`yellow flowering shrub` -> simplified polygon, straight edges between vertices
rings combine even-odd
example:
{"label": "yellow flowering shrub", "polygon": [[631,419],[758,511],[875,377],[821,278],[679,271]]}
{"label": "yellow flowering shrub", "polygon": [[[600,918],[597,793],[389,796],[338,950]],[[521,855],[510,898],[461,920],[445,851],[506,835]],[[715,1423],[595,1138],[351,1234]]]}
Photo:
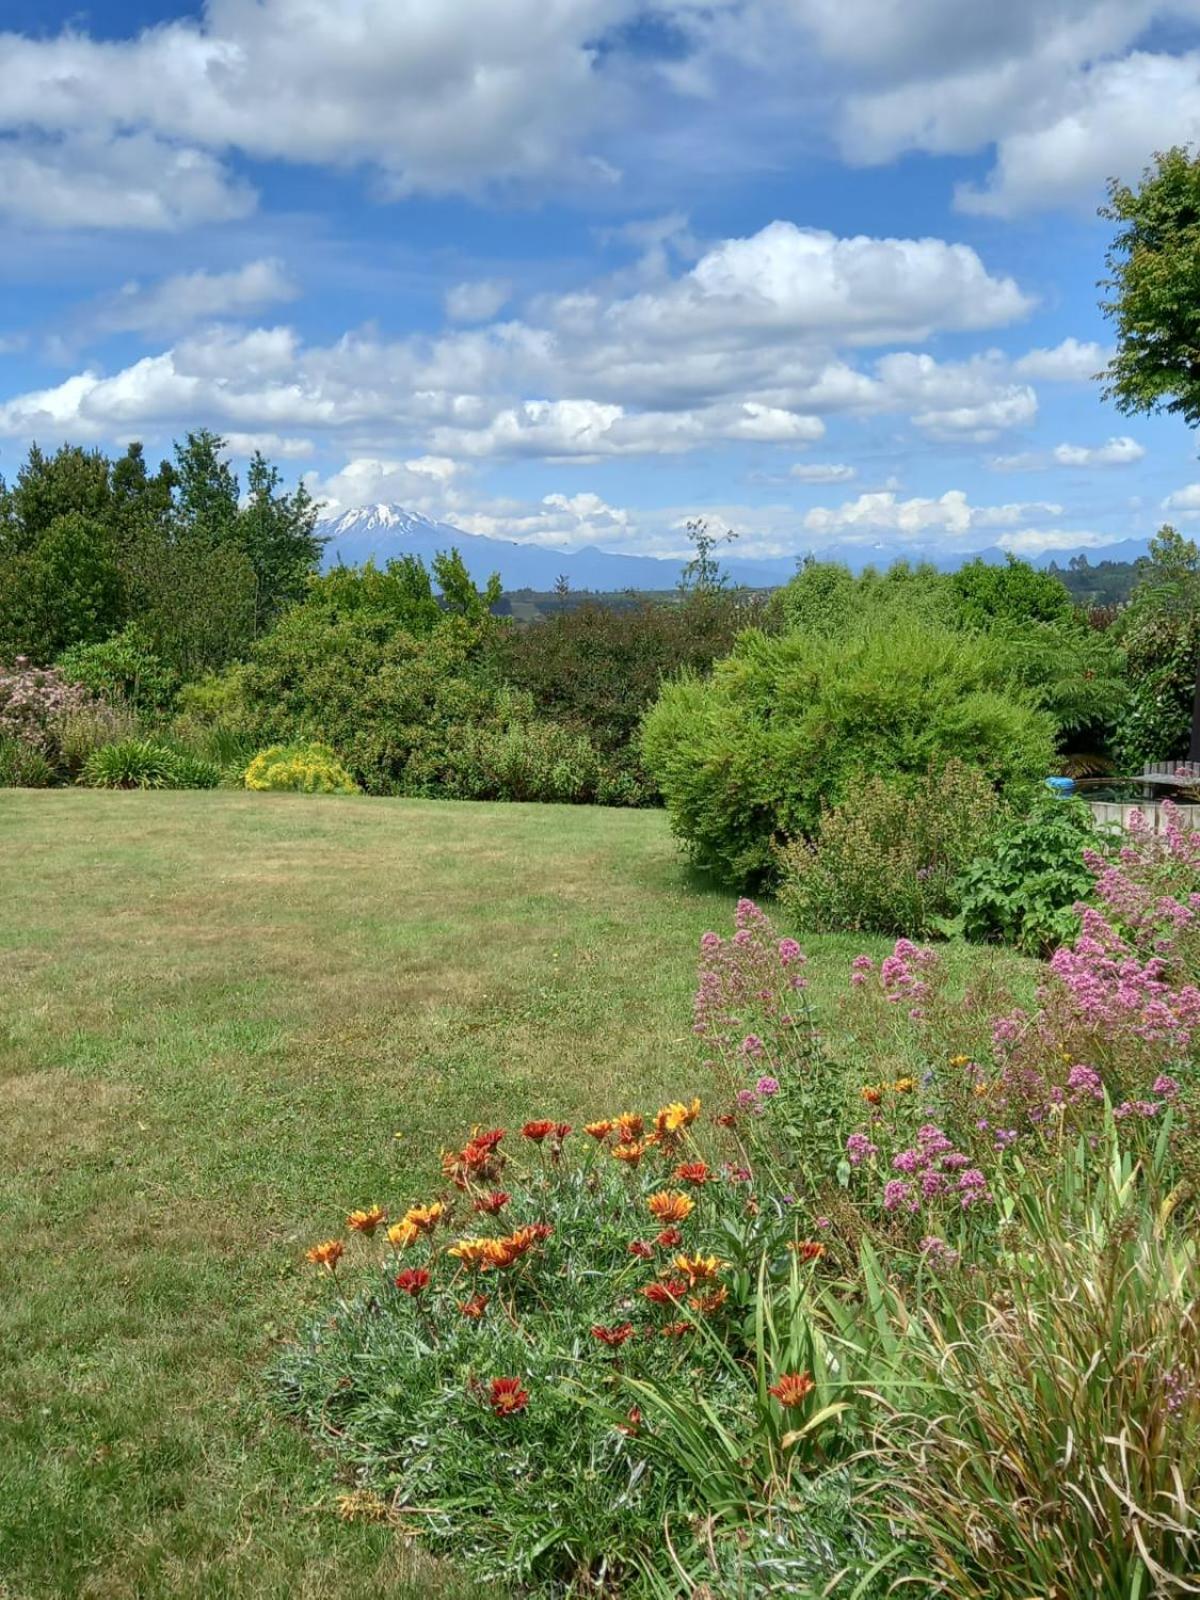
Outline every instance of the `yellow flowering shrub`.
{"label": "yellow flowering shrub", "polygon": [[298,743],[285,746],[277,745],[259,752],[250,763],[244,775],[244,784],[247,789],[257,791],[287,791],[309,793],[358,793],[359,787],[352,776],[329,747],[318,743]]}

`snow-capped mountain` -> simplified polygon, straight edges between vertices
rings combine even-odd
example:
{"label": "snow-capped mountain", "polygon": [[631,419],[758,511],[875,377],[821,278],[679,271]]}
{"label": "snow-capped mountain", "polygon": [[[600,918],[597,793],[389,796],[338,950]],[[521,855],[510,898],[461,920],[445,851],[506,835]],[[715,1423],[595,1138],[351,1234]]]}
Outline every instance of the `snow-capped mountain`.
{"label": "snow-capped mountain", "polygon": [[[682,560],[614,553],[591,546],[569,552],[474,534],[392,504],[378,503],[349,510],[318,525],[318,532],[326,538],[324,565],[356,565],[371,559],[380,565],[405,553],[421,557],[428,565],[436,553],[457,548],[476,583],[484,583],[492,572],[499,572],[506,591],[527,588],[547,593],[562,575],[574,590],[615,591],[630,589],[667,592],[678,586]],[[849,542],[821,548],[821,558],[844,562],[856,571],[871,563],[882,567],[901,557],[914,562],[926,560],[947,571],[978,554],[985,562],[1004,562],[1005,553],[997,547],[958,555],[936,546],[903,548],[882,543],[871,546]],[[797,568],[793,558],[762,560],[722,555],[721,567],[732,582],[753,587],[773,587],[787,581]],[[1035,566],[1046,567],[1053,560],[1064,567],[1074,554],[1086,554],[1093,565],[1105,559],[1130,561],[1147,552],[1145,541],[1126,540],[1107,548],[1054,550],[1034,559]]]}

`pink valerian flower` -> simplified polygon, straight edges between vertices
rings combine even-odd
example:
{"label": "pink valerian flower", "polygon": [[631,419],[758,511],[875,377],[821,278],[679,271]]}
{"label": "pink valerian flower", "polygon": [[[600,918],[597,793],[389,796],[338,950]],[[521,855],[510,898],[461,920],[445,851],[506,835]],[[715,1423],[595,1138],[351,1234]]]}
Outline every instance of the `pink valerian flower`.
{"label": "pink valerian flower", "polygon": [[1140,1100],[1126,1100],[1113,1109],[1113,1118],[1118,1119],[1123,1119],[1130,1116],[1136,1116],[1147,1119],[1156,1115],[1162,1108],[1161,1103],[1139,1099]]}
{"label": "pink valerian flower", "polygon": [[779,1093],[780,1087],[778,1080],[774,1077],[765,1075],[759,1078],[755,1086],[756,1093],[765,1098],[773,1097]]}
{"label": "pink valerian flower", "polygon": [[918,1203],[914,1198],[911,1184],[899,1179],[888,1181],[884,1187],[883,1201],[884,1209],[889,1212],[894,1212],[903,1208],[913,1212],[918,1209]]}
{"label": "pink valerian flower", "polygon": [[845,1148],[850,1165],[856,1167],[878,1155],[878,1146],[872,1142],[866,1135],[859,1131],[848,1136]]}
{"label": "pink valerian flower", "polygon": [[937,1269],[950,1269],[960,1261],[960,1253],[951,1247],[941,1238],[928,1234],[920,1242],[919,1248],[922,1256]]}
{"label": "pink valerian flower", "polygon": [[855,987],[865,986],[875,969],[875,963],[869,955],[861,954],[853,958],[851,966],[851,985]]}
{"label": "pink valerian flower", "polygon": [[1067,1089],[1073,1100],[1089,1098],[1098,1100],[1103,1099],[1103,1085],[1100,1075],[1093,1067],[1078,1063],[1069,1070],[1067,1081]]}
{"label": "pink valerian flower", "polygon": [[1180,1092],[1178,1083],[1172,1076],[1161,1074],[1156,1077],[1152,1085],[1152,1093],[1167,1099],[1174,1099]]}
{"label": "pink valerian flower", "polygon": [[736,1102],[739,1108],[743,1110],[761,1110],[759,1098],[753,1089],[744,1088],[737,1091]]}
{"label": "pink valerian flower", "polygon": [[804,964],[807,959],[797,941],[790,938],[784,938],[779,941],[778,952],[780,963],[785,967],[797,963]]}
{"label": "pink valerian flower", "polygon": [[752,1059],[756,1059],[764,1054],[765,1047],[761,1038],[752,1033],[746,1035],[741,1043],[740,1052],[743,1056]]}

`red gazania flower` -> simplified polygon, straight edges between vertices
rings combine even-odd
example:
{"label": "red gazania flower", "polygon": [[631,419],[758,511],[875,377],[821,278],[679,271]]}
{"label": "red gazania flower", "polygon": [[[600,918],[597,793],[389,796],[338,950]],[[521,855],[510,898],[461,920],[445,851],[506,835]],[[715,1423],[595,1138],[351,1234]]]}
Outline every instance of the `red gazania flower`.
{"label": "red gazania flower", "polygon": [[535,1243],[543,1243],[554,1234],[554,1227],[544,1222],[537,1222],[520,1231],[530,1236]]}
{"label": "red gazania flower", "polygon": [[464,1301],[458,1303],[458,1311],[464,1317],[470,1320],[479,1320],[483,1315],[489,1302],[489,1296],[484,1294],[476,1294]]}
{"label": "red gazania flower", "polygon": [[504,1137],[506,1130],[502,1129],[495,1129],[483,1131],[477,1129],[472,1132],[470,1143],[482,1150],[490,1152],[495,1150]]}
{"label": "red gazania flower", "polygon": [[511,1196],[507,1191],[494,1190],[476,1198],[473,1203],[473,1209],[478,1212],[494,1215],[498,1214],[510,1201]]}
{"label": "red gazania flower", "polygon": [[422,1268],[410,1269],[402,1270],[395,1278],[396,1287],[413,1298],[419,1296],[429,1284],[430,1274],[428,1270]]}
{"label": "red gazania flower", "polygon": [[725,1128],[731,1128],[736,1126],[737,1122],[737,1118],[735,1114],[731,1112],[727,1112],[713,1116],[712,1120],[715,1125]]}
{"label": "red gazania flower", "polygon": [[557,1143],[561,1144],[572,1131],[572,1124],[561,1122],[554,1127],[554,1136]]}
{"label": "red gazania flower", "polygon": [[809,1262],[822,1259],[827,1252],[827,1246],[822,1242],[807,1240],[794,1243],[791,1247],[802,1262]]}
{"label": "red gazania flower", "polygon": [[628,1253],[640,1259],[653,1259],[654,1250],[651,1245],[641,1240],[633,1240],[628,1247]]}
{"label": "red gazania flower", "polygon": [[653,1283],[643,1286],[640,1292],[651,1303],[659,1305],[669,1305],[679,1302],[689,1289],[686,1281],[670,1279]]}
{"label": "red gazania flower", "polygon": [[655,1242],[660,1248],[674,1249],[683,1243],[683,1235],[677,1227],[668,1227],[660,1232],[656,1237]]}
{"label": "red gazania flower", "polygon": [[804,1372],[796,1374],[782,1374],[776,1384],[770,1386],[769,1391],[784,1408],[795,1408],[800,1406],[815,1387],[815,1382],[809,1373]]}
{"label": "red gazania flower", "polygon": [[697,1186],[702,1186],[714,1178],[706,1162],[698,1160],[681,1164],[676,1167],[674,1175],[678,1180]]}
{"label": "red gazania flower", "polygon": [[555,1130],[555,1123],[551,1120],[534,1120],[524,1124],[522,1130],[524,1137],[539,1144]]}
{"label": "red gazania flower", "polygon": [[635,1332],[634,1325],[627,1321],[623,1323],[611,1326],[595,1325],[590,1330],[593,1338],[611,1348],[620,1348]]}
{"label": "red gazania flower", "polygon": [[498,1377],[491,1380],[489,1395],[489,1403],[494,1414],[500,1417],[508,1417],[526,1408],[530,1398],[528,1392],[522,1388],[520,1378],[510,1377]]}

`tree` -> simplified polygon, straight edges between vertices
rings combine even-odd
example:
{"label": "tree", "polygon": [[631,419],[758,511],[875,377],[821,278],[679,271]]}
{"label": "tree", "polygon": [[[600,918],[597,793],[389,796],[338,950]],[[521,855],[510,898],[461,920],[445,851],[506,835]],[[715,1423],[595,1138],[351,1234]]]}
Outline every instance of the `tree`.
{"label": "tree", "polygon": [[[1175,147],[1156,156],[1136,189],[1111,180],[1108,204],[1100,213],[1119,227],[1106,258],[1111,275],[1103,282],[1113,295],[1101,305],[1117,328],[1117,349],[1106,371],[1105,395],[1127,414],[1165,411],[1182,416],[1191,427],[1200,424],[1200,159],[1184,147]],[[1189,644],[1186,670],[1194,690],[1188,758],[1200,762],[1200,657],[1194,642]]]}
{"label": "tree", "polygon": [[254,569],[257,581],[257,619],[259,630],[269,628],[284,610],[304,597],[308,581],[318,565],[325,540],[316,534],[317,506],[302,482],[293,493],[280,492],[281,474],[257,451],[251,461],[247,477],[248,501],[238,516],[232,533]]}
{"label": "tree", "polygon": [[726,587],[727,579],[720,569],[720,562],[717,552],[722,545],[731,544],[738,536],[731,528],[715,533],[706,519],[696,518],[686,523],[686,534],[696,554],[684,566],[679,587],[686,593],[706,593]]}
{"label": "tree", "polygon": [[206,429],[188,433],[184,442],[175,446],[175,522],[178,535],[217,544],[236,537],[239,506],[239,489],[237,477],[221,455],[226,443],[220,436]]}
{"label": "tree", "polygon": [[1105,393],[1125,415],[1163,410],[1181,415],[1193,427],[1200,423],[1200,160],[1182,146],[1158,154],[1136,189],[1111,179],[1107,204],[1099,213],[1119,227],[1105,260],[1110,274],[1101,284],[1112,293],[1101,307],[1117,328],[1117,349],[1105,372]]}
{"label": "tree", "polygon": [[1200,658],[1200,549],[1168,525],[1151,541],[1149,557],[1139,563],[1140,578],[1116,628],[1126,653],[1132,688],[1129,704],[1118,728],[1118,747],[1123,765],[1135,767],[1147,761],[1182,757],[1188,747],[1189,727],[1194,725],[1197,669]]}
{"label": "tree", "polygon": [[0,659],[23,654],[42,666],[50,664],[62,650],[75,643],[102,640],[122,624],[124,584],[104,524],[74,511],[54,518],[38,539],[0,563]]}

